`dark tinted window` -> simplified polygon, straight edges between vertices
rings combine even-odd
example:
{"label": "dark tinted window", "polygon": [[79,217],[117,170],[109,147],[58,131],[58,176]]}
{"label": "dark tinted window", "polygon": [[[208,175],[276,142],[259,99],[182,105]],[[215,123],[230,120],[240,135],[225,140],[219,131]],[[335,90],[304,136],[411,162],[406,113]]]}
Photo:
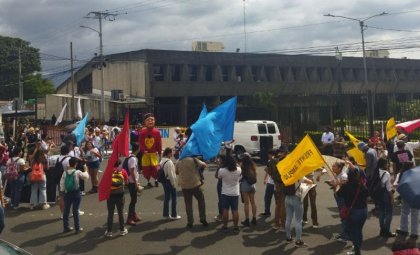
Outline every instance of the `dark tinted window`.
{"label": "dark tinted window", "polygon": [[268,133],[271,134],[275,134],[276,132],[275,125],[273,124],[267,124]]}
{"label": "dark tinted window", "polygon": [[267,129],[265,124],[257,124],[258,129],[258,133],[261,134],[267,134]]}

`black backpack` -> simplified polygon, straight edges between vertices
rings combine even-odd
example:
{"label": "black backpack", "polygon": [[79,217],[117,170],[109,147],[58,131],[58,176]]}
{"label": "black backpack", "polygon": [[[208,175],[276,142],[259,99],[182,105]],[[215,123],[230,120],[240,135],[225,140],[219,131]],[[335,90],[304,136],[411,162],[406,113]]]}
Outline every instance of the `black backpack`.
{"label": "black backpack", "polygon": [[61,162],[57,157],[56,165],[55,163],[54,170],[54,178],[57,184],[58,183],[59,183],[63,174],[64,170],[63,161],[67,158],[69,158],[69,156],[64,156],[61,160]]}
{"label": "black backpack", "polygon": [[386,192],[387,192],[386,188],[382,183],[382,179],[385,174],[385,171],[381,176],[380,178],[379,176],[379,172],[377,176],[376,173],[370,180],[370,184],[368,181],[368,188],[369,194],[372,198],[373,200],[378,201],[382,201]]}
{"label": "black backpack", "polygon": [[164,168],[165,164],[171,159],[168,159],[162,166],[162,167],[159,166],[157,173],[157,181],[161,183],[163,183],[167,181],[167,176],[165,175]]}
{"label": "black backpack", "polygon": [[130,176],[130,170],[128,164],[129,159],[136,156],[132,155],[130,155],[130,156],[124,159],[122,166],[122,168],[126,170],[128,176]]}

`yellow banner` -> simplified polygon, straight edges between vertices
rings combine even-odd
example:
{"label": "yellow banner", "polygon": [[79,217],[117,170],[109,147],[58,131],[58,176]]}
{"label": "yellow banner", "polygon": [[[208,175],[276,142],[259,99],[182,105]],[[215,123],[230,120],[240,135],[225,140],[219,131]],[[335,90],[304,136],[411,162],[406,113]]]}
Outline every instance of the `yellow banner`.
{"label": "yellow banner", "polygon": [[348,155],[353,157],[357,163],[357,164],[361,169],[365,169],[366,165],[366,162],[365,157],[363,152],[361,151],[356,147],[356,148],[351,149],[347,151],[347,153]]}
{"label": "yellow banner", "polygon": [[279,172],[283,181],[286,186],[291,185],[295,183],[301,178],[310,173],[311,173],[326,164],[322,156],[310,137],[309,135],[306,135],[293,151],[277,164],[277,169]]}
{"label": "yellow banner", "polygon": [[387,140],[388,140],[396,136],[397,134],[396,124],[395,121],[394,117],[392,117],[387,121],[386,130],[386,136]]}
{"label": "yellow banner", "polygon": [[356,147],[357,149],[357,147],[360,142],[360,140],[359,140],[347,131],[345,131],[346,135],[348,136],[350,140],[354,145]]}

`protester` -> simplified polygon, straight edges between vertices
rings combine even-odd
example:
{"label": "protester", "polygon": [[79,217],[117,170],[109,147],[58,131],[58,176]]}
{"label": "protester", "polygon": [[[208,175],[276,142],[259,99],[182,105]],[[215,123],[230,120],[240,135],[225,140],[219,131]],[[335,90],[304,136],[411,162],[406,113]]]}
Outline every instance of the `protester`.
{"label": "protester", "polygon": [[[166,179],[163,183],[164,194],[163,213],[163,217],[168,219],[175,220],[181,219],[181,216],[177,214],[177,195],[176,191],[177,183],[177,179],[175,170],[175,166],[172,161],[173,152],[172,148],[167,147],[163,152],[162,159],[159,164],[161,169],[163,169]],[[171,201],[171,213],[169,216],[169,201]]]}
{"label": "protester", "polygon": [[37,143],[35,150],[31,156],[32,160],[32,169],[30,177],[31,186],[31,190],[30,203],[29,207],[31,210],[40,205],[44,210],[50,208],[49,204],[47,204],[46,185],[46,178],[44,170],[45,162],[46,161],[44,152],[41,148],[41,143]]}
{"label": "protester", "polygon": [[274,193],[275,188],[274,181],[270,175],[268,173],[269,162],[273,160],[274,155],[276,154],[276,150],[273,149],[268,152],[268,160],[266,168],[264,169],[265,173],[264,180],[265,189],[264,198],[264,212],[259,214],[260,216],[267,217],[271,216],[271,204]]}
{"label": "protester", "polygon": [[363,227],[365,222],[367,218],[367,203],[368,191],[366,187],[361,183],[360,179],[360,175],[357,171],[351,170],[348,174],[348,182],[341,186],[337,186],[337,196],[344,198],[346,208],[351,208],[349,216],[346,223],[346,227],[349,237],[352,242],[354,247],[353,251],[346,253],[349,254],[353,254],[357,255],[361,254],[361,247],[363,239]]}
{"label": "protester", "polygon": [[181,188],[184,196],[185,208],[187,216],[187,228],[192,228],[194,223],[192,203],[192,198],[193,196],[197,199],[199,212],[199,217],[203,227],[207,227],[208,223],[206,219],[206,214],[204,194],[202,189],[203,181],[199,172],[197,169],[207,167],[207,165],[196,157],[185,157],[177,162],[176,167],[176,173],[179,177],[178,180],[178,184]]}
{"label": "protester", "polygon": [[219,156],[216,158],[217,166],[218,164],[217,169],[215,172],[215,178],[217,179],[216,192],[217,190],[218,202],[217,204],[218,208],[218,215],[215,216],[214,219],[219,222],[222,221],[223,217],[223,211],[221,198],[222,186],[222,180],[218,177],[218,173],[221,168],[222,168],[224,163],[222,158],[221,155],[217,155]]}
{"label": "protester", "polygon": [[[240,189],[244,205],[245,220],[240,223],[245,226],[250,226],[251,222],[254,226],[257,224],[256,217],[256,212],[257,210],[255,202],[256,185],[257,179],[256,166],[250,155],[248,153],[244,153],[241,162],[240,166],[242,171],[242,177],[240,183]],[[251,205],[252,219],[251,221],[249,219],[249,211]],[[222,188],[223,190],[223,185]]]}
{"label": "protester", "polygon": [[[398,145],[398,141],[400,141],[404,142],[404,150],[406,150],[410,151],[411,155],[414,155],[414,150],[418,148],[420,148],[420,141],[414,142],[410,142],[407,135],[405,134],[400,134],[396,137],[397,141],[397,145],[396,143],[393,150],[395,152],[399,150]],[[416,164],[416,163],[414,159],[413,160],[414,167]]]}
{"label": "protester", "polygon": [[124,197],[124,188],[128,183],[128,176],[125,170],[120,169],[119,166],[121,164],[121,160],[119,160],[114,164],[112,178],[110,195],[107,201],[107,208],[108,212],[107,221],[107,229],[105,233],[105,237],[112,237],[112,231],[113,219],[115,207],[117,208],[119,224],[119,231],[120,229],[119,235],[122,236],[127,235],[128,231],[124,226],[124,217],[123,213],[125,200]]}
{"label": "protester", "polygon": [[240,192],[239,193],[240,187],[239,182],[241,178],[241,168],[237,166],[234,158],[230,155],[220,155],[221,167],[218,172],[218,178],[222,180],[221,203],[223,210],[223,225],[222,230],[227,231],[227,228],[229,209],[231,210],[234,227],[234,232],[239,232],[238,224],[239,218],[238,207],[238,203]]}
{"label": "protester", "polygon": [[[397,232],[399,239],[406,238],[410,233],[410,241],[415,243],[418,238],[419,218],[419,210],[411,207],[407,202],[407,201],[402,198],[401,209],[400,224],[399,228]],[[402,164],[400,173],[397,180],[398,185],[402,177],[406,171],[412,169],[414,166],[413,162],[408,161],[403,163]],[[410,230],[409,227],[409,215],[410,217]]]}
{"label": "protester", "polygon": [[333,156],[337,158],[342,158],[346,155],[347,143],[344,139],[344,137],[340,136],[341,135],[337,132],[335,135],[335,138],[333,144]]}
{"label": "protester", "polygon": [[381,186],[385,188],[382,199],[378,201],[379,211],[380,236],[385,237],[396,237],[396,234],[391,232],[390,230],[392,218],[393,206],[393,188],[391,182],[391,177],[388,171],[388,160],[383,158],[379,158],[377,166],[377,170],[375,172],[376,178],[379,178]]}
{"label": "protester", "polygon": [[[303,204],[300,197],[296,196],[296,192],[300,187],[303,182],[308,184],[312,184],[312,181],[304,177],[298,181],[294,184],[290,185],[284,187],[285,196],[286,216],[285,228],[286,234],[286,239],[287,243],[291,243],[295,240],[295,247],[297,248],[306,247],[307,245],[302,239],[302,226],[303,208]],[[294,215],[295,219],[296,240],[293,239],[291,233],[291,223]]]}
{"label": "protester", "polygon": [[[311,211],[312,227],[316,229],[319,228],[318,217],[316,202],[316,195],[317,197],[316,187],[312,187],[309,191],[303,200],[303,209],[304,207],[303,216],[303,224],[307,224],[308,220],[307,216],[309,203],[310,203]],[[314,183],[315,182],[314,173],[312,173],[305,176]],[[319,180],[319,178],[316,179]]]}
{"label": "protester", "polygon": [[155,118],[152,112],[144,115],[145,128],[141,130],[139,140],[140,151],[142,152],[142,156],[141,161],[143,176],[146,178],[148,187],[152,187],[150,180],[151,178],[155,179],[155,185],[157,188],[158,184],[156,179],[157,169],[161,155],[162,149],[162,144],[160,132],[155,126]]}
{"label": "protester", "polygon": [[[375,149],[369,147],[366,143],[362,142],[361,141],[358,145],[358,149],[361,150],[364,154],[366,162],[366,165],[365,172],[368,179],[369,180],[372,176],[377,166],[378,157]],[[369,186],[369,181],[368,184]]]}
{"label": "protester", "polygon": [[122,167],[126,170],[129,176],[128,187],[130,195],[130,201],[128,213],[127,218],[127,225],[135,226],[137,222],[141,220],[137,213],[135,208],[137,201],[138,187],[140,186],[139,181],[139,171],[138,160],[136,156],[139,150],[139,144],[132,144],[132,151],[130,155],[125,160]]}
{"label": "protester", "polygon": [[332,130],[331,127],[325,127],[324,131],[321,138],[321,142],[323,147],[323,154],[332,156],[333,155],[333,151],[334,135],[331,131]]}
{"label": "protester", "polygon": [[[20,201],[24,183],[25,181],[26,173],[30,168],[22,157],[23,153],[22,152],[22,148],[16,147],[12,152],[11,157],[7,163],[7,168],[14,167],[18,173],[16,178],[8,179],[8,183],[11,188],[11,204],[10,202],[11,209],[18,209]],[[8,171],[6,168],[6,175]]]}
{"label": "protester", "polygon": [[78,233],[83,231],[83,227],[80,227],[79,214],[79,210],[81,198],[79,187],[79,179],[89,180],[89,176],[86,172],[75,169],[77,163],[77,159],[72,156],[69,160],[69,167],[64,172],[60,181],[60,191],[64,193],[64,201],[63,224],[63,232],[65,233],[69,232],[73,230],[69,225],[69,218],[70,208],[72,208],[72,212],[74,220],[74,230]]}
{"label": "protester", "polygon": [[84,150],[85,159],[86,159],[90,177],[91,179],[92,188],[89,192],[90,194],[97,193],[98,191],[98,187],[99,181],[98,176],[98,172],[100,168],[100,160],[102,156],[101,155],[98,149],[95,147],[91,141],[87,141],[85,145]]}

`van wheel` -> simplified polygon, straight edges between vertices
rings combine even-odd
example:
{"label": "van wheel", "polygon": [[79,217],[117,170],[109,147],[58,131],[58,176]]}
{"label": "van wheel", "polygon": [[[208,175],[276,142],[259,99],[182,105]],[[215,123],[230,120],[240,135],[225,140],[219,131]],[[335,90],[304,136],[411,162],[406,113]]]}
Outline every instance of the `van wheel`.
{"label": "van wheel", "polygon": [[244,153],[246,152],[244,148],[240,146],[236,147],[235,148],[235,154],[238,159],[242,158]]}

